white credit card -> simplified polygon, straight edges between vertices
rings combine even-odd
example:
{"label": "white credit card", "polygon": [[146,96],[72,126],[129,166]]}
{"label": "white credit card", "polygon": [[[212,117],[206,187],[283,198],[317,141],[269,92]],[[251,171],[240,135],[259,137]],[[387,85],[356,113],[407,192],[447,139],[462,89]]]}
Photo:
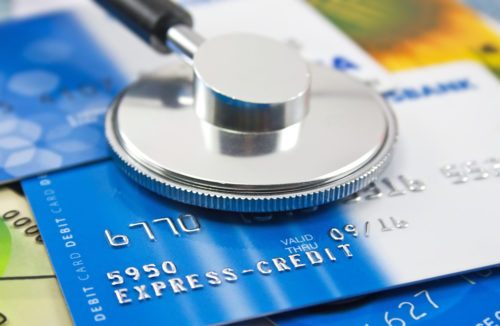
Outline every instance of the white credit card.
{"label": "white credit card", "polygon": [[[500,263],[498,228],[500,221],[497,205],[500,188],[500,82],[483,66],[474,62],[463,61],[405,71],[393,75],[399,88],[385,95],[395,110],[399,126],[399,137],[393,157],[393,161],[385,173],[385,177],[376,183],[376,187],[362,193],[359,202],[352,201],[346,208],[352,217],[352,223],[360,226],[370,220],[386,219],[405,220],[408,224],[406,230],[398,230],[393,223],[387,222],[387,232],[383,227],[371,233],[366,249],[394,283],[411,282],[419,278],[429,278]],[[388,186],[389,182],[406,193],[402,194]],[[365,238],[364,229],[358,237]]]}

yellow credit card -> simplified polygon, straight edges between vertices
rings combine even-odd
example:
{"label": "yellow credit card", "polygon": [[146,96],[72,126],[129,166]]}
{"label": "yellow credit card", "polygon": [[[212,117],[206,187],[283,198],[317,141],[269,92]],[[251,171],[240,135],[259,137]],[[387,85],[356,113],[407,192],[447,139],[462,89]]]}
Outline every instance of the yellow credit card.
{"label": "yellow credit card", "polygon": [[378,61],[389,70],[393,71],[459,60],[472,60],[481,62],[489,68],[496,76],[500,78],[500,37],[483,22],[480,16],[467,7],[454,0],[388,0],[366,1],[338,0],[307,0],[329,20],[360,45]]}
{"label": "yellow credit card", "polygon": [[8,187],[1,187],[0,192],[0,325],[71,325],[72,321],[59,288],[58,283],[43,244],[34,218],[26,198],[18,191]]}

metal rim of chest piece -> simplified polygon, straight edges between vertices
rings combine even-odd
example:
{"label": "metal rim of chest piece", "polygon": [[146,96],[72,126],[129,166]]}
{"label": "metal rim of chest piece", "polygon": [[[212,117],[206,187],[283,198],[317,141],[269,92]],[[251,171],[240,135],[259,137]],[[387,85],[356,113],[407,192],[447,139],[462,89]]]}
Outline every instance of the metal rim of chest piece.
{"label": "metal rim of chest piece", "polygon": [[[325,204],[350,195],[374,181],[388,163],[397,132],[396,120],[392,111],[381,97],[365,85],[327,67],[299,62],[293,55],[260,39],[254,40],[259,44],[252,46],[253,39],[247,37],[234,53],[235,58],[230,58],[235,40],[231,40],[231,47],[223,50],[226,55],[218,60],[209,54],[213,42],[220,49],[219,39],[198,49],[201,58],[210,57],[206,63],[195,56],[191,67],[180,61],[142,78],[127,89],[114,101],[106,117],[106,135],[116,159],[123,171],[140,185],[161,195],[185,203],[213,209],[242,212],[270,212],[300,209]],[[247,91],[249,85],[227,82],[232,77],[211,68],[241,60],[241,56],[256,57],[252,51],[265,44],[272,58],[258,65],[282,75],[282,79],[264,78],[253,72],[256,68],[230,67],[229,72],[246,69],[240,73],[263,86]],[[237,93],[234,98],[226,93]],[[290,64],[297,68],[289,70]]]}

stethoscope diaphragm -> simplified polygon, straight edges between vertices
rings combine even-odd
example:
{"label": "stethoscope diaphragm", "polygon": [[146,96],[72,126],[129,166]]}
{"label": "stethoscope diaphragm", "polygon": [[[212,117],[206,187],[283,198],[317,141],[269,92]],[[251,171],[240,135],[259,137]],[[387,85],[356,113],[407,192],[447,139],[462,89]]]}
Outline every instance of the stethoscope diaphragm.
{"label": "stethoscope diaphragm", "polygon": [[129,87],[114,101],[106,119],[106,135],[119,165],[131,178],[143,186],[163,196],[189,204],[215,209],[245,212],[268,212],[298,209],[324,204],[347,196],[363,188],[376,179],[386,165],[396,138],[397,128],[394,115],[381,96],[363,84],[327,67],[307,63],[291,48],[268,38],[246,34],[233,34],[216,37],[205,41],[186,26],[168,27],[166,44],[182,54],[185,59],[144,77]]}

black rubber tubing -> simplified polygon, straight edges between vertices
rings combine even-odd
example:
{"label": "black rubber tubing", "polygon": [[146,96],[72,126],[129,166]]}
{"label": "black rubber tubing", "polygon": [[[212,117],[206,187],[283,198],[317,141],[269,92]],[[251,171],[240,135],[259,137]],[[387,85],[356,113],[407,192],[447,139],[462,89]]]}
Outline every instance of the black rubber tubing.
{"label": "black rubber tubing", "polygon": [[96,0],[96,2],[117,18],[138,36],[157,50],[161,52],[170,52],[166,45],[166,34],[168,29],[173,26],[179,24],[192,26],[192,19],[190,14],[184,9],[171,1],[165,0]]}

